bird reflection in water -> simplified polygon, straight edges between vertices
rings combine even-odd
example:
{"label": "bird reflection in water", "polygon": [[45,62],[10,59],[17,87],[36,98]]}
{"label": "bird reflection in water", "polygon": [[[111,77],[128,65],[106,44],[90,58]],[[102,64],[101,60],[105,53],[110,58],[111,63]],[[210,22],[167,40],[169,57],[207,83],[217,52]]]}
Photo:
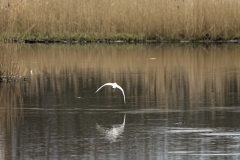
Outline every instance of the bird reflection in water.
{"label": "bird reflection in water", "polygon": [[112,143],[112,142],[116,142],[118,137],[120,137],[120,136],[124,131],[125,123],[126,115],[125,113],[123,122],[122,124],[114,125],[113,124],[112,128],[103,127],[97,124],[96,123],[96,128],[103,136],[104,134],[105,139],[106,139]]}

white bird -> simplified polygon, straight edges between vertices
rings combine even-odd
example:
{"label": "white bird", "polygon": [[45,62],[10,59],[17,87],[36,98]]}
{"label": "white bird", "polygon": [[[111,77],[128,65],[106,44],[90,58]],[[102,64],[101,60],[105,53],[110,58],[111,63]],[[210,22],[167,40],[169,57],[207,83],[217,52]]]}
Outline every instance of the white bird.
{"label": "white bird", "polygon": [[95,93],[99,91],[102,87],[107,86],[107,85],[112,86],[113,89],[116,89],[117,88],[121,90],[123,94],[124,98],[124,103],[126,103],[125,98],[124,90],[116,83],[107,83],[103,85],[95,92]]}

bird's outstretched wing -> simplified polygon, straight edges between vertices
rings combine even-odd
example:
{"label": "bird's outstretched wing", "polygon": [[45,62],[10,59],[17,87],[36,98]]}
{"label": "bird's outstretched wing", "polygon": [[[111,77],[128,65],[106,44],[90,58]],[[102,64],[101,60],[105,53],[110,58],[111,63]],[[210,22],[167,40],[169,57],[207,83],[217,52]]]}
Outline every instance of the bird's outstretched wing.
{"label": "bird's outstretched wing", "polygon": [[107,85],[113,86],[113,84],[111,83],[107,83],[103,85],[94,93],[98,92],[102,87],[103,87]]}
{"label": "bird's outstretched wing", "polygon": [[117,84],[117,88],[121,90],[123,94],[124,98],[124,103],[126,103],[125,98],[124,90],[118,85]]}

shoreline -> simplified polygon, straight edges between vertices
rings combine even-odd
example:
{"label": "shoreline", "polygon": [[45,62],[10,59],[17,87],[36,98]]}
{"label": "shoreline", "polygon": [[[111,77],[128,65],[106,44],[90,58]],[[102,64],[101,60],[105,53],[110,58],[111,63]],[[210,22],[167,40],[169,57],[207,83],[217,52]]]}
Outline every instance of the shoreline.
{"label": "shoreline", "polygon": [[38,43],[39,44],[79,44],[98,43],[104,43],[108,44],[115,43],[130,43],[128,44],[135,43],[176,43],[240,43],[240,39],[219,40],[153,40],[149,39],[145,40],[137,40],[139,39],[133,40],[122,39],[120,40],[102,39],[82,39],[78,40],[64,39],[19,39],[21,40],[15,39],[4,39],[3,42],[6,43],[19,43],[34,44]]}

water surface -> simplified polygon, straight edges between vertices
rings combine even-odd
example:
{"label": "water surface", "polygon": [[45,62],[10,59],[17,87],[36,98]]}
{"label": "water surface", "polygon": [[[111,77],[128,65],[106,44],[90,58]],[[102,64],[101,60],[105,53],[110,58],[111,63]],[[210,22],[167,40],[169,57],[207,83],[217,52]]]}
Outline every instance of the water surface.
{"label": "water surface", "polygon": [[[89,45],[12,45],[5,47],[15,56],[22,75],[26,77],[26,82],[0,83],[0,155],[1,159],[194,159],[240,159],[240,108],[239,104],[240,70],[240,46],[236,44],[210,45],[169,44],[157,45],[125,45],[91,44]],[[120,90],[112,91],[111,87],[104,87],[99,92],[95,93],[100,86],[109,82],[116,82],[124,89],[126,97],[126,104],[124,103],[122,94]],[[126,113],[125,125],[123,122]]]}

